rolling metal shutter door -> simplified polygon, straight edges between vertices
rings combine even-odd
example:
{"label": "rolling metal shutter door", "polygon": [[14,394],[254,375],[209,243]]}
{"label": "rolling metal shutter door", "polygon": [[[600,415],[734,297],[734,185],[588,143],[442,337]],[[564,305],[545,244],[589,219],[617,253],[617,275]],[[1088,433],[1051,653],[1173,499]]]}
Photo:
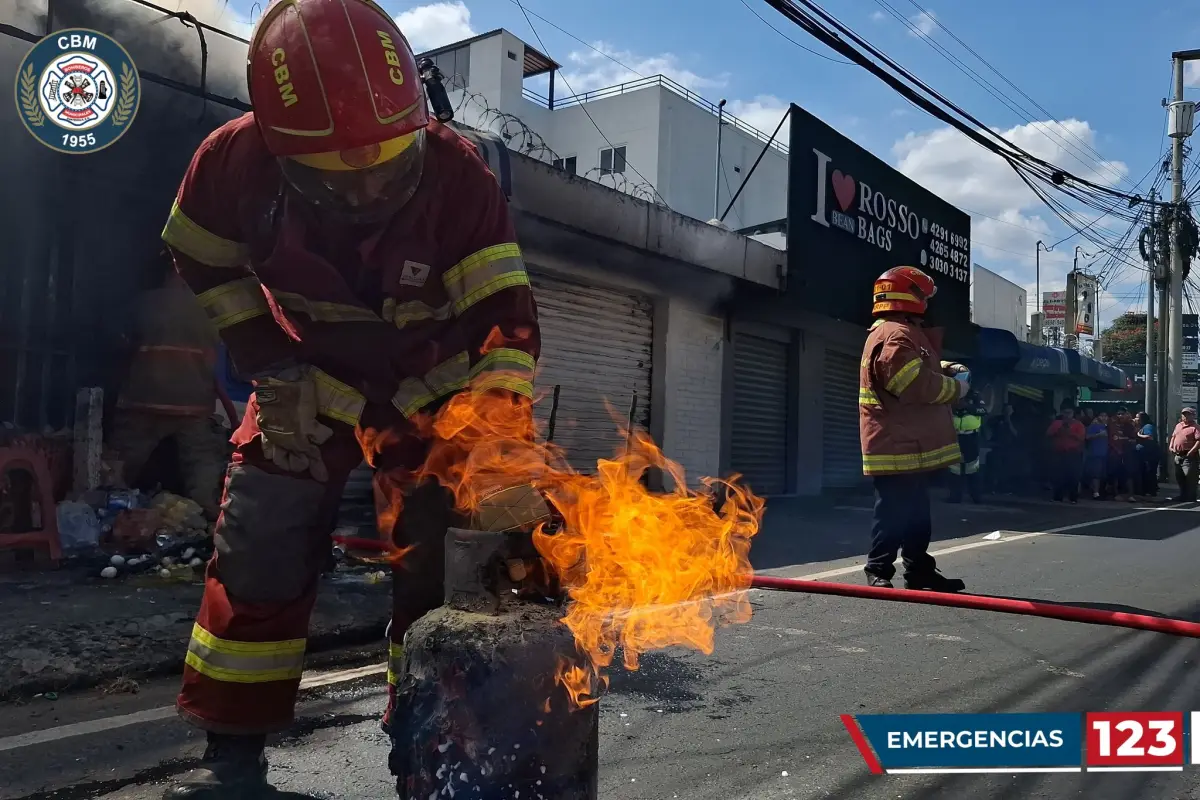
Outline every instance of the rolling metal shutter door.
{"label": "rolling metal shutter door", "polygon": [[[554,385],[561,386],[554,441],[565,450],[570,465],[582,472],[595,473],[597,459],[610,458],[625,446],[617,424],[624,425],[635,394],[637,403],[634,420],[641,429],[649,426],[653,335],[652,304],[647,298],[565,282],[533,274],[531,279],[539,314],[542,349],[538,367],[535,412],[544,429],[550,414]],[[614,409],[610,414],[606,402]]]}
{"label": "rolling metal shutter door", "polygon": [[780,494],[787,491],[788,354],[789,347],[786,343],[738,333],[734,338],[734,397],[732,423],[731,469],[742,475],[750,488],[760,495]]}
{"label": "rolling metal shutter door", "polygon": [[860,357],[826,349],[824,372],[823,443],[823,486],[833,488],[854,486],[864,481],[859,434],[858,393]]}

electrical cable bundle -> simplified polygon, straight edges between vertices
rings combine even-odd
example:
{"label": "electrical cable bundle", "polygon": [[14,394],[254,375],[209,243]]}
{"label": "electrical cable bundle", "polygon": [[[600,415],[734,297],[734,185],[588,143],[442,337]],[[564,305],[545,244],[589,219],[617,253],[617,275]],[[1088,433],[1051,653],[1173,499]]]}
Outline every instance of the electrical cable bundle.
{"label": "electrical cable bundle", "polygon": [[[1138,268],[1125,254],[1129,249],[1128,238],[1141,215],[1133,209],[1145,201],[1139,194],[1126,192],[1083,178],[1032,154],[1007,139],[934,89],[811,0],[765,0],[772,8],[832,50],[873,74],[915,106],[956,129],[973,141],[1006,161],[1031,191],[1071,229],[1117,260]],[[1129,223],[1131,228],[1123,234],[1100,225],[1107,217]],[[1069,200],[1097,212],[1098,216],[1089,221],[1067,205]]]}

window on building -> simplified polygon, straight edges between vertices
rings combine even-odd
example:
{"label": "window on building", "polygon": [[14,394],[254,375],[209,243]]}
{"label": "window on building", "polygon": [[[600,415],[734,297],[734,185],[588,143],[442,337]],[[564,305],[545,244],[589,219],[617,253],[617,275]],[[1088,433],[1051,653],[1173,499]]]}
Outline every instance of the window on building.
{"label": "window on building", "polygon": [[448,90],[460,89],[469,84],[470,76],[470,46],[465,46],[435,55],[432,59],[443,74],[443,80]]}
{"label": "window on building", "polygon": [[609,148],[605,148],[600,151],[600,162],[599,167],[602,175],[613,174],[624,174],[626,167],[626,155],[627,149],[625,145]]}
{"label": "window on building", "polygon": [[566,172],[572,175],[577,175],[577,157],[573,155],[561,158],[555,158],[553,161],[553,166]]}

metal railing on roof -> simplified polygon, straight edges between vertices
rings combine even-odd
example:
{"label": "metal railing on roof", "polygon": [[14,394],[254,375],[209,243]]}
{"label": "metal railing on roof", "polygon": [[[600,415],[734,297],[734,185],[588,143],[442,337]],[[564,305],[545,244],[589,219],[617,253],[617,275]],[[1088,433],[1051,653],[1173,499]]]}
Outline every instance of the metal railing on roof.
{"label": "metal railing on roof", "polygon": [[538,105],[546,108],[550,108],[549,99],[545,96],[540,94],[526,87],[522,87],[522,94],[524,98]]}
{"label": "metal railing on roof", "polygon": [[[677,82],[663,75],[657,75],[563,97],[556,97],[553,106],[554,110],[616,96],[656,86],[666,89],[714,115],[718,114],[718,106],[697,93]],[[764,143],[769,143],[771,136],[726,111],[722,115],[729,125]],[[522,93],[525,98],[543,107],[550,108],[547,98],[527,88],[523,88]],[[770,146],[787,155],[788,149],[786,144],[776,139]]]}

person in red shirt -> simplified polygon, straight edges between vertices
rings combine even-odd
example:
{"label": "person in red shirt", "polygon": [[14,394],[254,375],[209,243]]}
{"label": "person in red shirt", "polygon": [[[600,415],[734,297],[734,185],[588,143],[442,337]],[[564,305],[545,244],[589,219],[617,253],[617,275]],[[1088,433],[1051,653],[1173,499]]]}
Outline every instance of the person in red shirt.
{"label": "person in red shirt", "polygon": [[1194,502],[1197,498],[1197,469],[1200,464],[1200,429],[1196,422],[1196,412],[1194,408],[1187,407],[1181,410],[1181,419],[1172,433],[1169,444],[1169,448],[1174,460],[1176,480],[1179,488],[1179,494],[1174,500],[1181,502]]}
{"label": "person in red shirt", "polygon": [[1050,444],[1052,458],[1053,498],[1055,502],[1061,501],[1065,495],[1072,504],[1077,503],[1081,476],[1082,461],[1086,435],[1086,431],[1082,423],[1074,417],[1074,407],[1068,402],[1063,404],[1059,417],[1052,422],[1045,433]]}
{"label": "person in red shirt", "polygon": [[1117,409],[1115,414],[1111,417],[1108,430],[1109,436],[1109,477],[1117,501],[1136,500],[1131,495],[1131,464],[1133,460],[1134,434],[1132,419],[1127,409],[1122,407]]}

